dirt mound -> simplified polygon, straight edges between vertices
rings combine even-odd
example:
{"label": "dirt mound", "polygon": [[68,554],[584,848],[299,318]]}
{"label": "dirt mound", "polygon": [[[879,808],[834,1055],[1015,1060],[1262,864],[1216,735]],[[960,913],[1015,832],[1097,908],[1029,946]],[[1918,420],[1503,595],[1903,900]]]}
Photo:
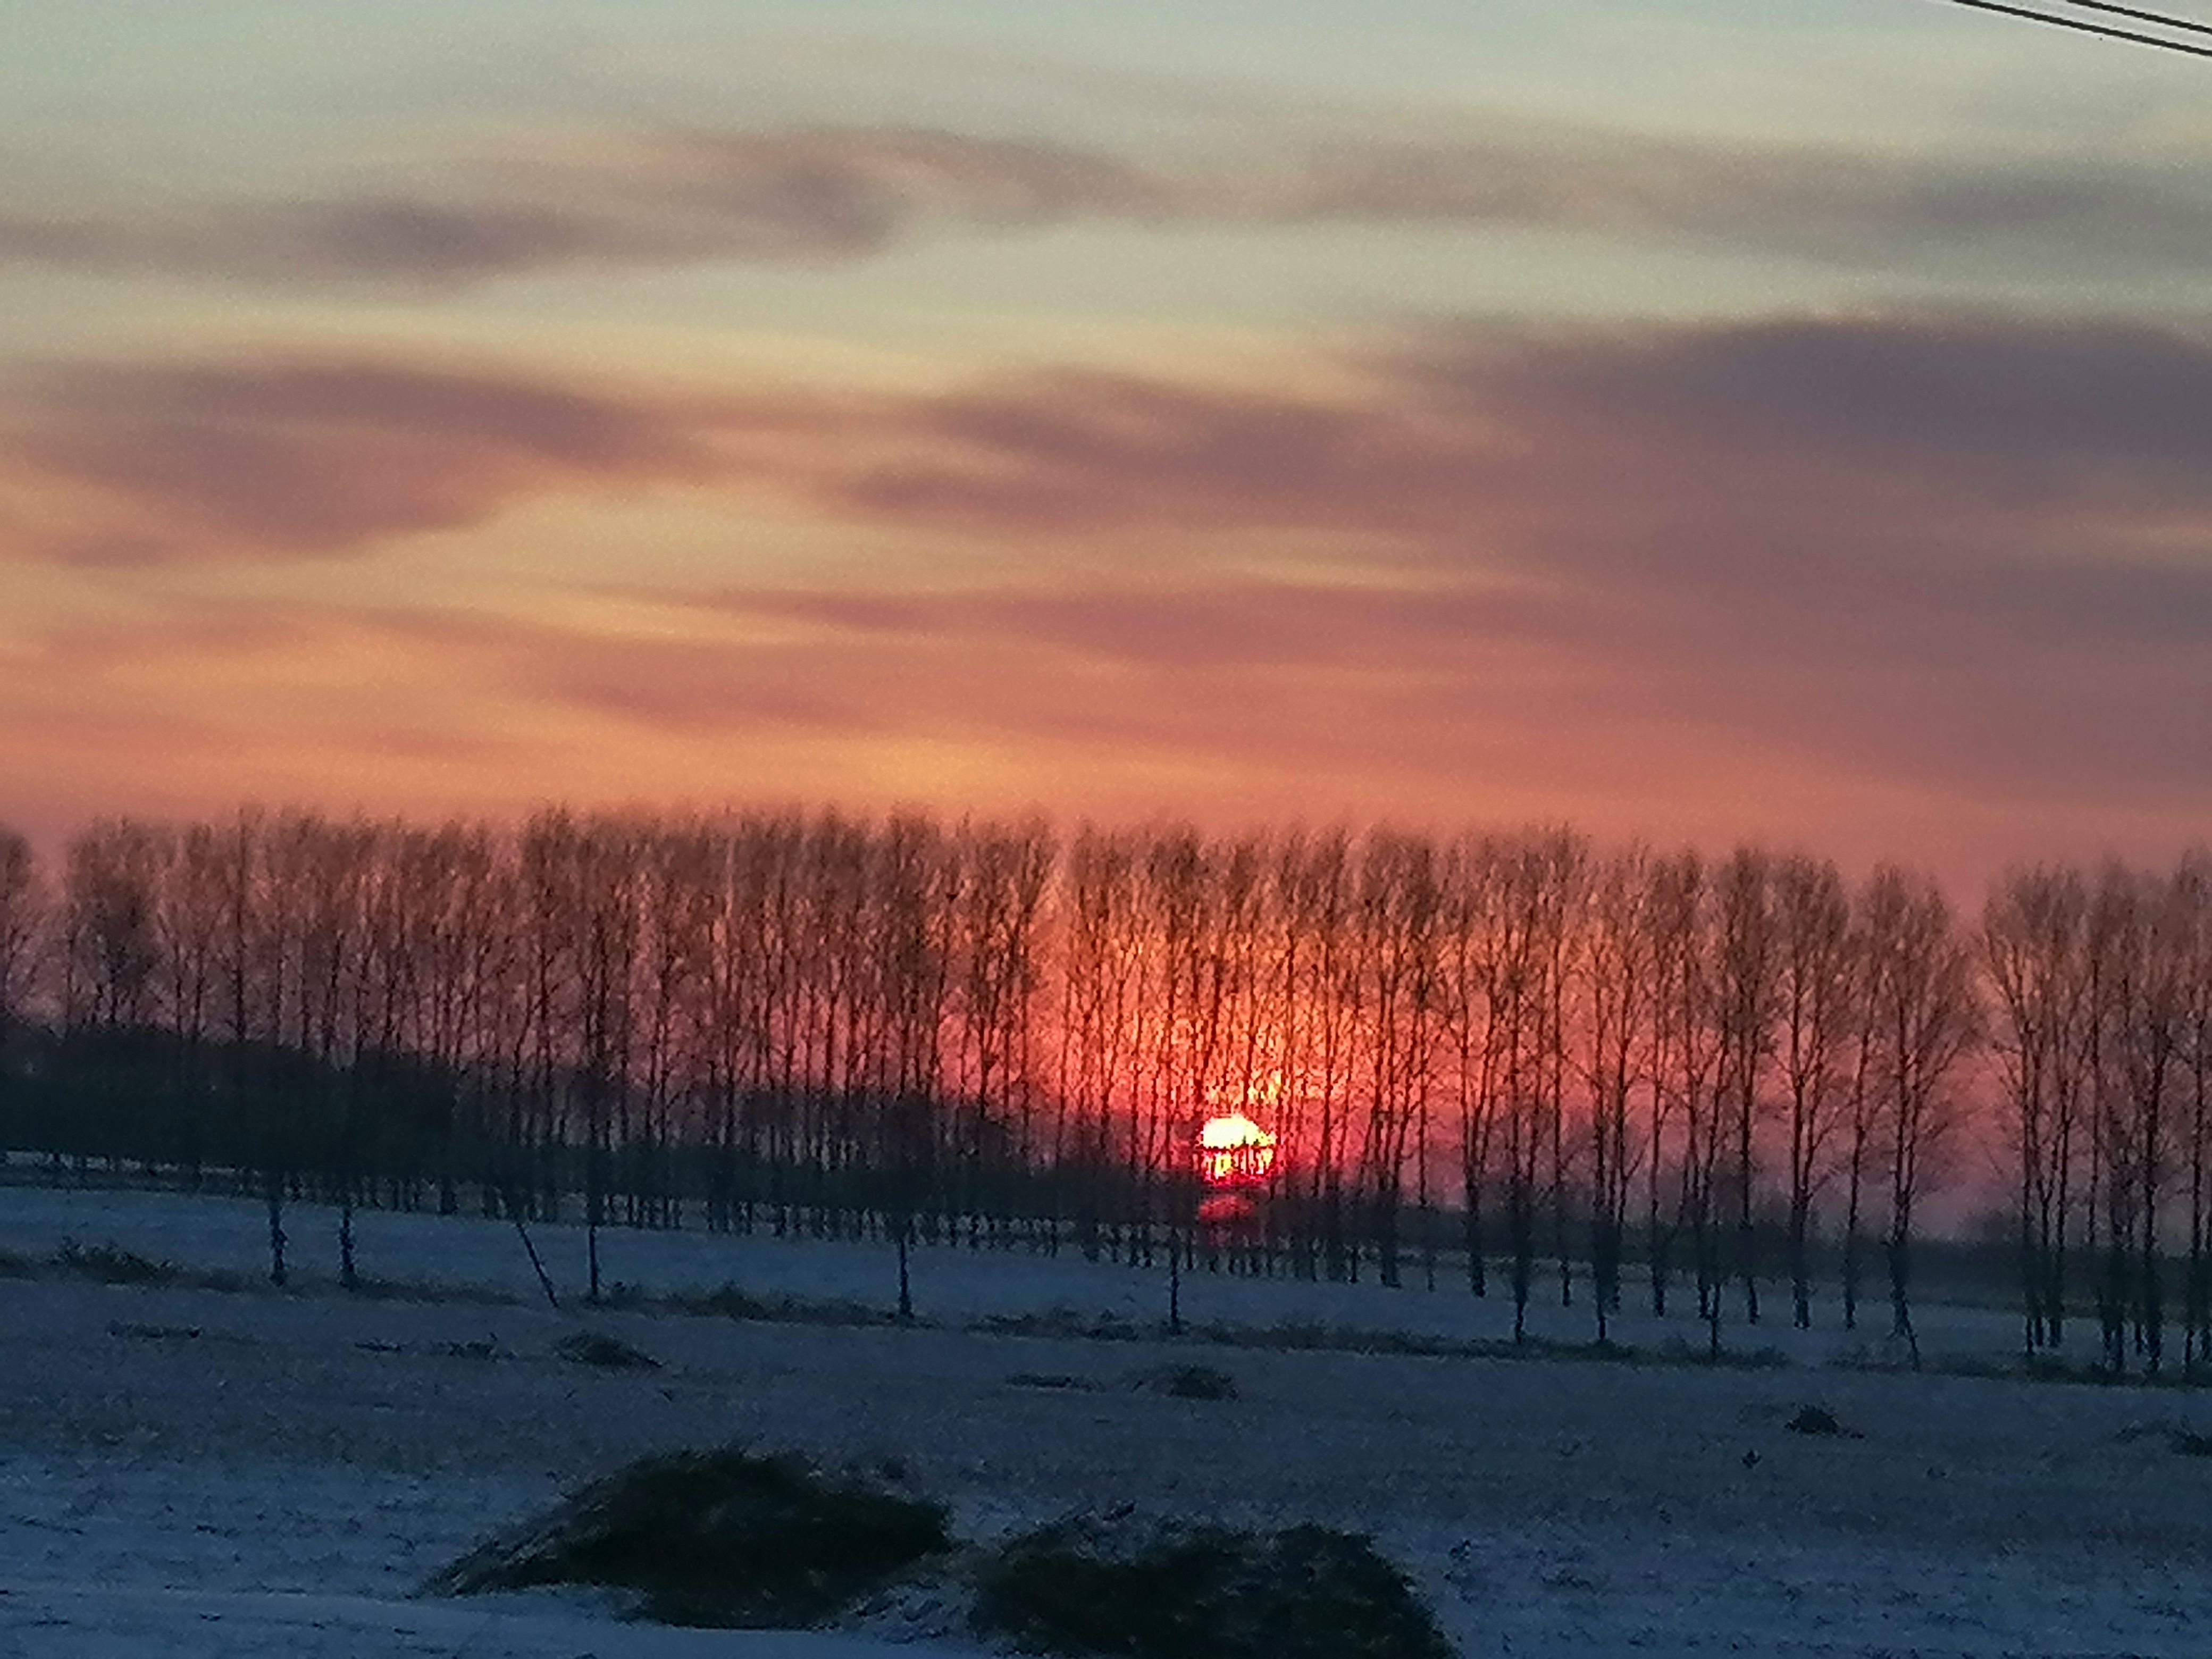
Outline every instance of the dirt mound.
{"label": "dirt mound", "polygon": [[791,1627],[816,1624],[842,1610],[915,1562],[949,1548],[943,1509],[851,1477],[829,1477],[796,1458],[726,1451],[684,1452],[643,1460],[580,1489],[542,1515],[489,1540],[445,1569],[423,1586],[426,1595],[460,1595],[555,1584],[578,1584],[635,1592],[644,1615],[669,1623],[743,1627]]}
{"label": "dirt mound", "polygon": [[1201,1526],[1118,1511],[1077,1514],[1010,1540],[978,1570],[973,1621],[978,1632],[1033,1651],[1151,1659],[1449,1659],[1452,1650],[1403,1576],[1363,1537],[1307,1524],[1267,1534]]}

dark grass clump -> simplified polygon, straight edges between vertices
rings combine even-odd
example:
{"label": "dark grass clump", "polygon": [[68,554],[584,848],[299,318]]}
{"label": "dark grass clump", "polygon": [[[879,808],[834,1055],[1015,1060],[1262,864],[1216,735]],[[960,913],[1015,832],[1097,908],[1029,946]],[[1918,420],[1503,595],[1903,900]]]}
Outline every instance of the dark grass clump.
{"label": "dark grass clump", "polygon": [[85,1246],[66,1238],[54,1255],[55,1265],[64,1272],[104,1284],[123,1285],[161,1285],[174,1282],[179,1275],[174,1265],[151,1260],[112,1242]]}
{"label": "dark grass clump", "polygon": [[642,1460],[580,1490],[544,1514],[479,1547],[428,1581],[425,1593],[460,1595],[562,1583],[635,1592],[644,1616],[672,1624],[732,1627],[787,1627],[818,1625],[914,1564],[950,1548],[943,1508],[852,1479],[831,1479],[798,1459],[733,1450],[682,1452]]}
{"label": "dark grass clump", "polygon": [[983,1334],[1119,1341],[1135,1340],[1141,1333],[1127,1320],[1109,1310],[1089,1316],[1061,1304],[1043,1311],[986,1315],[971,1321],[965,1328]]}
{"label": "dark grass clump", "polygon": [[1857,1433],[1845,1426],[1832,1412],[1816,1404],[1808,1404],[1801,1407],[1784,1425],[1790,1431],[1805,1436],[1858,1438]]}
{"label": "dark grass clump", "polygon": [[1403,1576],[1364,1537],[1308,1524],[1266,1534],[1142,1518],[1120,1511],[1071,1516],[1011,1540],[980,1569],[972,1621],[978,1634],[1032,1651],[1141,1659],[1449,1659],[1452,1650]]}
{"label": "dark grass clump", "polygon": [[2193,1457],[2212,1457],[2212,1437],[2188,1431],[2174,1431],[2170,1437],[2170,1444],[2175,1454]]}
{"label": "dark grass clump", "polygon": [[520,1300],[515,1295],[492,1286],[447,1284],[416,1278],[390,1278],[360,1273],[346,1294],[362,1300],[486,1306],[513,1306]]}
{"label": "dark grass clump", "polygon": [[765,1322],[775,1319],[779,1312],[775,1304],[726,1281],[716,1288],[687,1297],[679,1296],[673,1299],[689,1311],[741,1321]]}
{"label": "dark grass clump", "polygon": [[660,1369],[662,1363],[647,1352],[613,1335],[600,1332],[578,1331],[567,1335],[555,1344],[555,1352],[562,1358],[577,1364],[609,1370],[653,1370]]}
{"label": "dark grass clump", "polygon": [[131,1322],[111,1322],[107,1328],[110,1334],[134,1340],[154,1341],[175,1341],[197,1340],[204,1335],[199,1327],[174,1326]]}
{"label": "dark grass clump", "polygon": [[1218,1401],[1237,1399],[1238,1391],[1234,1377],[1216,1367],[1188,1363],[1170,1365],[1141,1373],[1135,1381],[1140,1389],[1176,1398]]}
{"label": "dark grass clump", "polygon": [[1724,1347],[1716,1355],[1707,1344],[1691,1342],[1674,1335],[1646,1352],[1653,1362],[1690,1368],[1745,1370],[1790,1370],[1793,1363],[1782,1349],[1768,1344],[1749,1348]]}
{"label": "dark grass clump", "polygon": [[851,1300],[757,1296],[728,1282],[703,1292],[676,1293],[665,1298],[666,1304],[690,1314],[751,1322],[794,1323],[841,1327],[868,1327],[896,1322],[893,1315]]}

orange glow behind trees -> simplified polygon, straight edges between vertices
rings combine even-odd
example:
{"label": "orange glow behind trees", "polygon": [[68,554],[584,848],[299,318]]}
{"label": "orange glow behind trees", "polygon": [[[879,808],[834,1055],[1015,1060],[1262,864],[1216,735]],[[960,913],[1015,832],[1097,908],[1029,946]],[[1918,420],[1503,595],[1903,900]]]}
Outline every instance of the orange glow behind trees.
{"label": "orange glow behind trees", "polygon": [[[1042,818],[960,823],[792,810],[675,815],[540,813],[524,825],[386,823],[247,810],[220,823],[102,822],[73,839],[62,870],[0,877],[40,947],[0,1010],[90,1056],[161,1030],[178,1040],[177,1085],[122,1108],[95,1067],[51,1095],[40,1151],[91,1156],[137,1145],[254,1168],[283,1179],[353,1151],[333,1122],[278,1147],[212,1054],[289,1050],[332,1078],[400,1055],[452,1091],[443,1121],[418,1123],[413,1095],[373,1079],[337,1092],[377,1126],[371,1166],[331,1161],[331,1175],[482,1184],[496,1202],[554,1212],[580,1181],[588,1212],[669,1218],[696,1202],[710,1230],[850,1234],[890,1224],[902,1236],[1068,1239],[1088,1255],[1144,1264],[1188,1217],[1276,1272],[1397,1284],[1407,1260],[1431,1284],[1449,1253],[1480,1295],[1498,1259],[1518,1309],[1532,1297],[1540,1256],[1557,1261],[1563,1299],[1586,1267],[1597,1308],[1611,1310],[1638,1231],[1655,1313],[1683,1279],[1712,1310],[1720,1287],[1769,1270],[1741,1229],[1742,1200],[1841,1192],[1847,1263],[1887,1200],[1909,1226],[1925,1151],[1968,1133],[1969,1066],[1948,1042],[1941,1077],[1901,1074],[1923,1052],[1874,992],[1912,991],[1904,945],[1927,935],[1955,963],[1968,936],[1930,878],[1853,888],[1826,861],[1601,848],[1561,827],[1461,834],[1083,829],[1064,840]],[[1802,932],[1789,895],[1799,874],[1825,894],[1834,963],[1820,1034],[1844,1059],[1813,1066],[1812,1003],[1787,1004],[1773,959]],[[2212,987],[2203,875],[2140,876],[2152,938]],[[2081,1192],[2120,1131],[2076,1126]]]}

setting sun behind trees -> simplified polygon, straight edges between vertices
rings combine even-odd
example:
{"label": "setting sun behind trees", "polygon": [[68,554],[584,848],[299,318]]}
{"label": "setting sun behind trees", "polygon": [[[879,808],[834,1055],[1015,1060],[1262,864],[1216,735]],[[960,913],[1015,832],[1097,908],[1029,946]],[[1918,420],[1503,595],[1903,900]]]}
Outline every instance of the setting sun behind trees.
{"label": "setting sun behind trees", "polygon": [[[49,872],[21,838],[0,836],[0,1036],[14,1055],[10,1133],[26,1150],[257,1172],[276,1206],[299,1183],[411,1182],[535,1218],[584,1193],[586,1215],[848,1237],[994,1237],[1148,1263],[1195,1220],[1258,1273],[1490,1287],[1494,1267],[1519,1309],[1546,1261],[1601,1320],[1632,1293],[1661,1315],[1679,1291],[1715,1318],[1729,1286],[1755,1322],[1762,1284],[1788,1283],[1792,1322],[1809,1322],[1815,1261],[1838,1268],[1844,1323],[1879,1274],[1901,1335],[1923,1204],[1975,1160],[2026,1146],[2038,1305],[2063,1306],[2061,1238],[2123,1254],[2154,1357],[2168,1279],[2185,1285],[2185,1346],[2212,1352],[2212,1121],[2179,1113],[2212,1082],[2212,1050],[2185,1012],[2212,1006],[2212,866],[2016,876],[1995,891],[1979,936],[1929,875],[1888,866],[1852,883],[1831,860],[1742,845],[1724,857],[1598,843],[1563,828],[1479,832],[1121,830],[823,811],[538,815],[519,827],[246,812],[197,824],[111,818],[87,827]],[[2112,993],[2057,1059],[2084,1073],[2055,1091],[2029,1040],[2091,1002],[2076,984]],[[2117,1192],[2132,1206],[2117,1228],[2082,1197]],[[2187,1262],[2160,1265],[2171,1236],[2191,1240]]]}
{"label": "setting sun behind trees", "polygon": [[1222,1188],[1264,1183],[1274,1173],[1277,1159],[1277,1139],[1240,1110],[1211,1117],[1202,1126],[1200,1135],[1200,1164],[1201,1178],[1210,1187]]}

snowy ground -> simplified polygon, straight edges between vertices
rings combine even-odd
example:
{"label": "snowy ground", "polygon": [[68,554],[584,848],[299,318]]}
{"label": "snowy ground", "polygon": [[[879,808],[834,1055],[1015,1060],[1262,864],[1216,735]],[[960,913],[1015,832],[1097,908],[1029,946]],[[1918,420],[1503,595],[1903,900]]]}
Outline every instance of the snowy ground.
{"label": "snowy ground", "polygon": [[[64,1240],[116,1243],[149,1258],[260,1282],[269,1268],[265,1212],[258,1200],[36,1185],[20,1153],[0,1188],[0,1249],[44,1256]],[[728,1284],[764,1298],[784,1294],[887,1313],[896,1296],[895,1261],[888,1246],[608,1228],[600,1234],[604,1282],[612,1291],[704,1291]],[[1467,1295],[1457,1261],[1441,1263],[1437,1289],[1425,1289],[1420,1262],[1407,1261],[1405,1287],[1307,1283],[1197,1271],[1184,1276],[1182,1312],[1192,1323],[1263,1330],[1289,1325],[1346,1333],[1367,1330],[1450,1341],[1504,1341],[1511,1336],[1511,1304],[1495,1269],[1488,1298]],[[939,1246],[915,1253],[913,1293],[922,1320],[947,1325],[1057,1311],[1082,1319],[1156,1328],[1168,1316],[1166,1272],[1084,1261],[1071,1251],[1048,1261],[1026,1252]],[[359,1272],[377,1279],[537,1301],[541,1296],[528,1256],[513,1228],[467,1217],[362,1210],[356,1217]],[[1830,1286],[1820,1286],[1813,1331],[1790,1329],[1786,1285],[1766,1286],[1767,1317],[1755,1328],[1744,1326],[1732,1295],[1723,1321],[1725,1345],[1808,1364],[1888,1361],[1887,1294],[1877,1276],[1869,1280],[1860,1332],[1842,1331]],[[1961,1358],[2007,1358],[2019,1348],[2020,1318],[2010,1310],[1923,1307],[1917,1321],[1930,1364]],[[298,1289],[333,1289],[337,1270],[335,1212],[297,1205],[286,1210],[289,1267]],[[1583,1345],[1595,1336],[1585,1282],[1563,1308],[1555,1270],[1541,1267],[1528,1330],[1539,1339]],[[1632,1284],[1628,1308],[1613,1322],[1613,1340],[1638,1346],[1705,1351],[1705,1328],[1687,1316],[1656,1321],[1641,1306],[1646,1292]],[[532,1235],[562,1294],[580,1295],[586,1272],[583,1228],[534,1227]]]}
{"label": "snowy ground", "polygon": [[[2212,1619],[2212,1461],[2176,1455],[2173,1431],[2212,1435],[2212,1396],[1837,1369],[1822,1362],[1856,1346],[1832,1331],[1785,1342],[1765,1327],[1733,1340],[1787,1347],[1800,1363],[1781,1369],[1453,1358],[1004,1335],[968,1328],[978,1317],[1054,1310],[1149,1325],[1164,1310],[1159,1275],[940,1249],[917,1258],[921,1328],[738,1322],[633,1310],[590,1319],[665,1361],[658,1372],[597,1372],[554,1352],[580,1320],[544,1306],[513,1231],[463,1219],[364,1214],[362,1270],[385,1279],[511,1291],[514,1301],[343,1298],[329,1289],[331,1216],[302,1207],[291,1217],[305,1286],[285,1294],[0,1279],[0,1656],[662,1656],[838,1659],[963,1651],[958,1639],[887,1647],[927,1622],[828,1638],[651,1632],[545,1597],[440,1605],[407,1598],[428,1571],[568,1486],[642,1451],[744,1439],[838,1460],[896,1461],[971,1534],[1121,1498],[1230,1520],[1316,1520],[1368,1530],[1413,1574],[1468,1655],[2167,1655],[2201,1654]],[[205,1199],[0,1188],[0,1249],[43,1257],[65,1237],[252,1279],[262,1245],[258,1207]],[[610,1277],[659,1289],[737,1283],[756,1295],[885,1301],[890,1267],[875,1248],[616,1233],[606,1241]],[[1265,1284],[1198,1275],[1187,1289],[1191,1318],[1265,1328],[1284,1321],[1494,1337],[1501,1314],[1462,1295]],[[1200,1358],[1235,1376],[1235,1401],[1182,1401],[1129,1385],[1168,1357]],[[1930,1310],[1929,1341],[2002,1352],[2011,1329],[2002,1315]],[[1827,1407],[1861,1437],[1808,1438],[1782,1426],[1806,1402]],[[581,1262],[575,1234],[545,1229],[539,1242],[566,1289]],[[1587,1335],[1572,1310],[1556,1334]]]}

